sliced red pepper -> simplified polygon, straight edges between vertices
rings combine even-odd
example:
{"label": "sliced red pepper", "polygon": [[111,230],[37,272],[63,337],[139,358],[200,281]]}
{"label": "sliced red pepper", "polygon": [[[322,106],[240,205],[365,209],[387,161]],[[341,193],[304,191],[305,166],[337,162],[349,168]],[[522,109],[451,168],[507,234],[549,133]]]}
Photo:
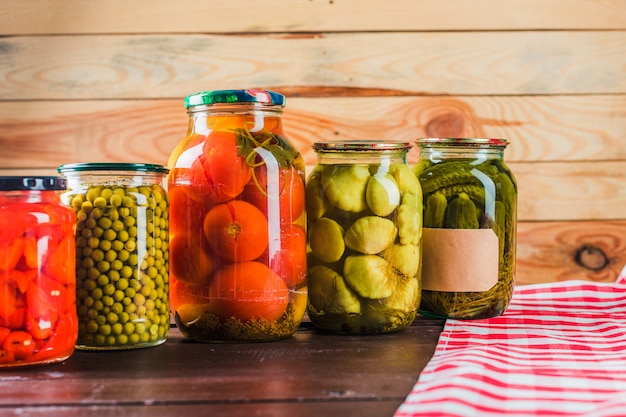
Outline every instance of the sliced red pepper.
{"label": "sliced red pepper", "polygon": [[25,295],[19,292],[15,283],[5,280],[0,282],[0,326],[15,329],[20,329],[24,327],[25,313]]}
{"label": "sliced red pepper", "polygon": [[69,236],[74,237],[74,230],[73,228],[76,223],[76,216],[73,211],[66,208],[48,204],[42,209],[49,217],[48,222],[41,222],[39,228],[38,237],[48,236],[50,239],[53,245],[55,245],[61,241],[64,237]]}
{"label": "sliced red pepper", "polygon": [[13,354],[6,351],[0,346],[0,365],[12,364],[15,363],[15,359]]}
{"label": "sliced red pepper", "polygon": [[59,316],[66,312],[70,307],[74,299],[69,293],[67,288],[53,279],[43,274],[39,274],[37,278],[30,282],[26,294],[26,299],[29,311],[33,318],[38,319],[50,320],[55,323]]}
{"label": "sliced red pepper", "polygon": [[2,345],[3,350],[13,355],[16,361],[24,361],[33,355],[36,345],[31,335],[27,332],[18,330],[10,333],[5,339]]}
{"label": "sliced red pepper", "polygon": [[33,236],[29,236],[24,238],[24,249],[23,254],[25,263],[28,268],[38,268],[41,263],[40,260],[40,256],[37,238]]}
{"label": "sliced red pepper", "polygon": [[22,256],[25,246],[25,242],[22,238],[18,238],[12,241],[0,241],[0,271],[5,270],[10,270],[15,268],[19,261]]}
{"label": "sliced red pepper", "polygon": [[57,246],[51,249],[44,266],[43,271],[50,277],[63,284],[70,284],[74,282],[76,270],[75,269],[75,255],[74,236],[66,236],[61,239]]}
{"label": "sliced red pepper", "polygon": [[0,346],[1,346],[5,339],[11,331],[9,328],[1,327],[0,328]]}
{"label": "sliced red pepper", "polygon": [[0,241],[11,242],[23,236],[27,230],[38,225],[38,219],[31,213],[32,209],[29,204],[4,204],[0,206]]}
{"label": "sliced red pepper", "polygon": [[55,321],[58,316],[54,310],[50,310],[40,317],[33,317],[31,310],[29,308],[26,312],[25,322],[27,331],[35,338],[41,340],[45,339],[51,336],[54,331]]}
{"label": "sliced red pepper", "polygon": [[[23,271],[18,270],[14,269],[14,270],[5,271],[6,275],[7,281],[15,284],[17,290],[21,293],[25,293],[28,286],[28,284],[31,279],[32,275],[28,274]],[[36,271],[37,270],[31,270]]]}
{"label": "sliced red pepper", "polygon": [[68,357],[73,353],[78,333],[78,327],[76,313],[72,310],[58,319],[56,328],[46,344],[39,349],[31,359],[34,363],[50,359]]}

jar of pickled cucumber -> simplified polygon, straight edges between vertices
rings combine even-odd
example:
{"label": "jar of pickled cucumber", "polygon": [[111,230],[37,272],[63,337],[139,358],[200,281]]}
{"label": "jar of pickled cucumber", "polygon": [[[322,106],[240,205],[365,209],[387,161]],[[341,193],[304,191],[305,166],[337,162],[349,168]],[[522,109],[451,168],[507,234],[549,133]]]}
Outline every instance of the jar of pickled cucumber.
{"label": "jar of pickled cucumber", "polygon": [[408,327],[416,316],[421,294],[421,260],[422,200],[420,184],[407,165],[406,156],[411,147],[409,143],[385,141],[361,140],[357,141],[318,142],[313,145],[319,160],[307,179],[306,194],[306,207],[308,219],[308,271],[309,289],[308,314],[313,324],[322,329],[336,333],[357,334],[376,334],[397,331]]}
{"label": "jar of pickled cucumber", "polygon": [[75,249],[74,236],[75,214],[61,204],[58,194],[67,188],[65,179],[58,177],[13,177],[1,176],[0,181],[0,368],[60,362],[68,358],[74,351],[78,329],[74,297],[75,287]]}
{"label": "jar of pickled cucumber", "polygon": [[76,348],[82,350],[115,350],[156,346],[166,341],[170,327],[169,292],[169,217],[168,196],[163,185],[168,170],[162,165],[136,163],[79,163],[62,165],[58,170],[68,181],[68,189],[62,196],[62,201],[76,213],[76,296],[79,330]]}
{"label": "jar of pickled cucumber", "polygon": [[306,232],[304,163],[301,155],[283,133],[282,114],[286,99],[278,93],[258,90],[222,90],[198,93],[185,97],[184,104],[189,116],[189,128],[186,136],[170,156],[168,187],[171,204],[171,306],[177,326],[186,337],[199,341],[265,341],[291,336],[300,325],[306,308]]}
{"label": "jar of pickled cucumber", "polygon": [[420,159],[414,168],[423,190],[424,225],[423,236],[423,289],[420,311],[423,315],[459,319],[473,319],[493,317],[503,313],[511,300],[515,281],[516,250],[517,188],[514,176],[503,160],[503,153],[509,141],[502,139],[446,138],[427,138],[417,140],[420,152]]}

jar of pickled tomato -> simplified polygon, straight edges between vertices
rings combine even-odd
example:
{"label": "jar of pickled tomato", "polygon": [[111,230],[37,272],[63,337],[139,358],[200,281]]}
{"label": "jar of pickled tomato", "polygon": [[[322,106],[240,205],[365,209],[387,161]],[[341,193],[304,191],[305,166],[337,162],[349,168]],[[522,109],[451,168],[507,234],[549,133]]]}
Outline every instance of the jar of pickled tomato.
{"label": "jar of pickled tomato", "polygon": [[76,291],[79,332],[76,348],[80,350],[116,350],[151,347],[166,342],[170,327],[169,292],[169,218],[168,198],[165,188],[166,167],[162,165],[138,163],[93,163],[62,164],[58,170],[68,181],[68,189],[62,196],[62,202],[76,212],[76,273],[77,287]]}
{"label": "jar of pickled tomato", "polygon": [[421,255],[422,201],[420,184],[406,162],[406,156],[411,147],[409,143],[385,141],[360,140],[356,141],[318,142],[313,145],[319,160],[308,177],[306,189],[306,206],[308,221],[309,283],[308,314],[313,324],[322,329],[336,333],[359,334],[374,334],[394,332],[408,327],[416,317],[421,295]]}
{"label": "jar of pickled tomato", "polygon": [[170,169],[168,184],[171,208],[170,225],[171,307],[177,325],[185,337],[200,341],[262,341],[282,338],[292,335],[299,326],[306,308],[306,232],[304,163],[301,155],[285,136],[281,117],[285,103],[284,96],[275,92],[260,90],[222,90],[197,93],[185,98],[184,104],[189,116],[188,134],[172,153],[168,165]]}
{"label": "jar of pickled tomato", "polygon": [[0,367],[8,367],[59,362],[69,358],[74,351],[78,330],[75,297],[75,250],[74,237],[75,217],[72,211],[62,206],[58,194],[66,188],[65,180],[58,177],[13,177],[1,176],[0,181]]}
{"label": "jar of pickled tomato", "polygon": [[423,290],[420,312],[425,315],[444,318],[465,319],[477,319],[498,316],[506,310],[512,298],[515,283],[517,204],[517,187],[515,177],[504,161],[503,154],[509,142],[505,139],[489,138],[424,138],[416,140],[420,151],[420,161],[413,167],[423,189],[424,222],[423,237]]}

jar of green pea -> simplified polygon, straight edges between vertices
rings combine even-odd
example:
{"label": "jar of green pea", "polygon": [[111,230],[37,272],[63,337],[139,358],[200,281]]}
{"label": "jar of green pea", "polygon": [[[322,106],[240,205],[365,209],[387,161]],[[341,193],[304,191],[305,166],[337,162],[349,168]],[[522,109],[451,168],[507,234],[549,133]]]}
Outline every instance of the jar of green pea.
{"label": "jar of green pea", "polygon": [[57,171],[66,178],[68,189],[62,196],[62,202],[76,212],[76,299],[79,327],[76,350],[113,350],[148,347],[158,345],[166,341],[170,325],[169,298],[168,197],[163,185],[168,169],[160,165],[137,163],[80,163],[61,165]]}

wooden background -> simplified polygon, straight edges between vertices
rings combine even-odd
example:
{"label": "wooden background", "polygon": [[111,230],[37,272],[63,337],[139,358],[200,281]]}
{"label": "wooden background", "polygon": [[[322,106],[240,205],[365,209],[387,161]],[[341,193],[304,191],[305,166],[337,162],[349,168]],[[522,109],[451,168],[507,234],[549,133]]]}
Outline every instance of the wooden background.
{"label": "wooden background", "polygon": [[[507,137],[511,143],[505,155],[519,183],[518,284],[572,279],[613,281],[626,261],[626,1],[620,0],[279,0],[194,1],[190,0],[0,0],[0,175],[55,174],[59,164],[89,161],[112,161],[166,163],[170,152],[186,133],[187,121],[182,98],[197,91],[227,88],[265,88],[284,93],[288,99],[284,117],[286,133],[312,166],[316,159],[309,145],[318,140],[373,138],[409,141],[425,136]],[[415,164],[419,152],[412,150],[409,162]]]}

